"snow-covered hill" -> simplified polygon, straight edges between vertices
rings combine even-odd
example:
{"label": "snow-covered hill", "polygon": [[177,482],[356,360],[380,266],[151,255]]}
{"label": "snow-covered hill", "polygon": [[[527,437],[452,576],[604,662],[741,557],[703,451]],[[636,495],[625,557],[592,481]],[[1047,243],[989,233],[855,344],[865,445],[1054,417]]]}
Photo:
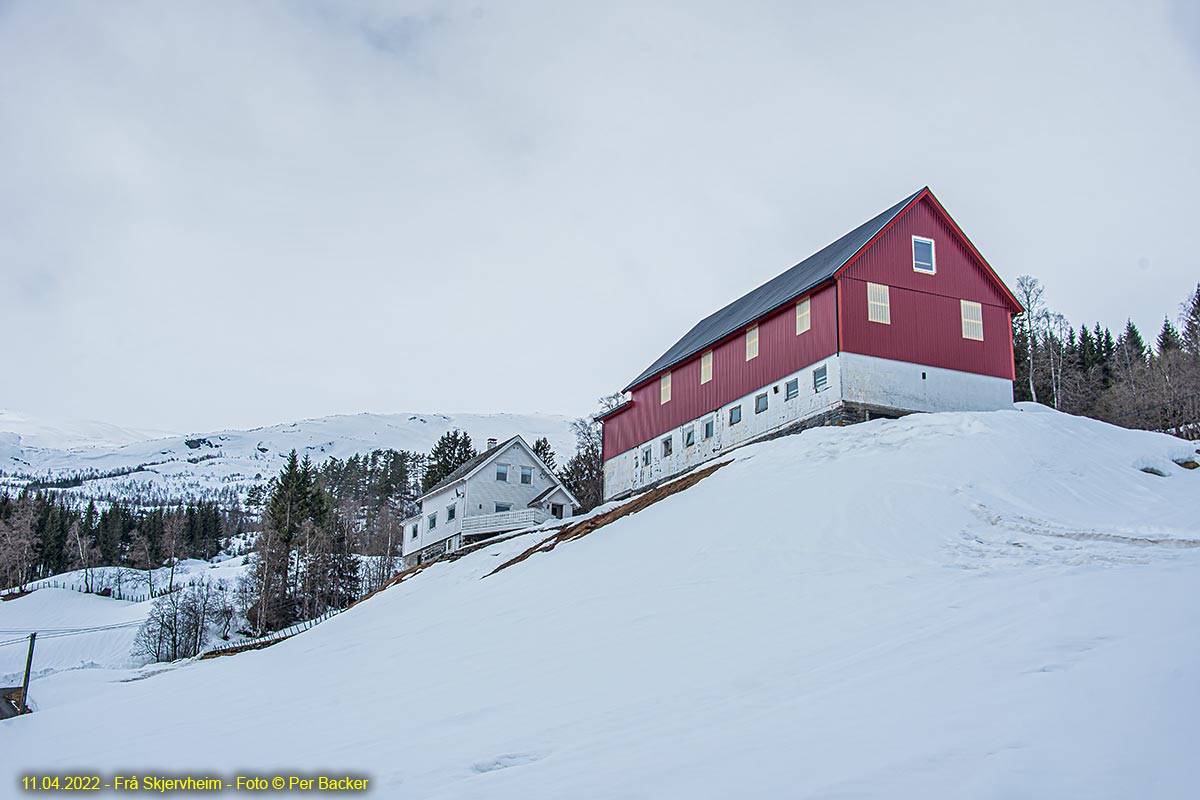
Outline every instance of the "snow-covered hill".
{"label": "snow-covered hill", "polygon": [[1200,571],[1200,475],[1174,463],[1195,458],[1194,446],[1163,435],[1125,430],[1048,411],[924,415],[810,432],[737,450],[731,463],[684,491],[578,539],[489,574],[540,536],[533,533],[428,569],[323,624],[269,649],[183,665],[132,682],[105,682],[98,671],[59,674],[31,691],[39,712],[0,724],[0,784],[24,774],[129,769],[177,774],[364,773],[380,798],[1077,797],[1191,797],[1200,781],[1200,632],[1195,625]]}
{"label": "snow-covered hill", "polygon": [[55,436],[60,427],[37,423],[24,416],[0,413],[0,485],[19,486],[33,480],[58,482],[69,494],[86,498],[138,498],[173,502],[219,497],[245,497],[246,491],[276,474],[293,448],[317,462],[385,448],[427,452],[442,434],[455,427],[466,431],[480,449],[491,436],[500,440],[520,433],[531,443],[545,435],[564,462],[575,449],[568,417],[543,414],[361,414],[332,416],[242,431],[236,430],[153,438],[99,424],[89,428],[72,428]]}

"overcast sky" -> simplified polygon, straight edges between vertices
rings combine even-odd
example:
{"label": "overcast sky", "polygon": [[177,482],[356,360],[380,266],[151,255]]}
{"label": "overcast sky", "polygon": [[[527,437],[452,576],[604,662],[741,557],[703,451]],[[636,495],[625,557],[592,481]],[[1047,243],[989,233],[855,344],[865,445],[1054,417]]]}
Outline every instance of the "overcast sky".
{"label": "overcast sky", "polygon": [[700,319],[927,183],[1009,285],[1023,272],[1042,278],[1051,305],[1071,319],[1121,327],[1128,315],[1151,337],[1200,279],[1200,18],[1193,3],[922,3],[332,3],[0,2],[0,406],[50,418],[95,418],[132,426],[195,431],[357,411],[540,411],[582,415],[600,395],[620,389]]}

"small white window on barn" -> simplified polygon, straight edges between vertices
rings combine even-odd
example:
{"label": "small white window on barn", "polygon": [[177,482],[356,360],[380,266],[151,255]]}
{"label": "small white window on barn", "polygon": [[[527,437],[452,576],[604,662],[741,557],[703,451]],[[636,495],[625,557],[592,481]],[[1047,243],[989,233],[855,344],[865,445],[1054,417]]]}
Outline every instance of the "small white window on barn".
{"label": "small white window on barn", "polygon": [[652,459],[652,449],[647,446],[642,451],[642,462],[643,466],[650,466]]}
{"label": "small white window on barn", "polygon": [[810,301],[808,297],[799,301],[796,306],[796,334],[798,335],[809,331],[811,327],[811,316]]}
{"label": "small white window on barn", "polygon": [[828,381],[827,366],[823,365],[813,371],[813,380],[814,392],[820,392],[828,387]]}
{"label": "small white window on barn", "polygon": [[700,383],[704,384],[712,380],[713,354],[711,350],[702,354],[700,365]]}
{"label": "small white window on barn", "polygon": [[703,422],[703,437],[705,440],[710,439],[714,436],[715,421],[713,417],[708,419]]}
{"label": "small white window on barn", "polygon": [[454,520],[456,515],[456,506],[452,504],[446,507],[446,518],[447,522]]}
{"label": "small white window on barn", "polygon": [[496,464],[496,480],[506,482],[508,481],[508,464]]}
{"label": "small white window on barn", "polygon": [[671,372],[665,372],[660,379],[660,404],[665,404],[671,400]]}
{"label": "small white window on barn", "polygon": [[886,324],[890,324],[890,308],[889,287],[885,285],[867,282],[868,302],[868,321]]}
{"label": "small white window on barn", "polygon": [[918,236],[912,236],[913,266],[914,271],[929,274],[936,274],[934,240]]}
{"label": "small white window on barn", "polygon": [[961,300],[962,338],[983,341],[984,335],[982,313],[982,307],[980,303],[965,300]]}
{"label": "small white window on barn", "polygon": [[520,469],[520,484],[530,485],[532,482],[532,467],[526,466],[522,466]]}
{"label": "small white window on barn", "polygon": [[685,447],[690,447],[695,445],[695,431],[693,426],[688,426],[683,433],[684,443]]}
{"label": "small white window on barn", "polygon": [[798,379],[792,379],[786,383],[786,388],[785,399],[790,400],[796,398],[799,393],[798,387],[799,383]]}
{"label": "small white window on barn", "polygon": [[433,530],[437,527],[437,513],[435,512],[428,516],[428,529]]}
{"label": "small white window on barn", "polygon": [[758,414],[767,411],[768,407],[768,394],[765,393],[757,395],[755,399],[755,413]]}
{"label": "small white window on barn", "polygon": [[729,411],[729,423],[731,426],[740,423],[742,416],[742,410],[740,405],[732,407]]}
{"label": "small white window on barn", "polygon": [[494,505],[495,513],[503,513],[508,512],[512,510],[512,506],[510,503],[506,503],[496,502]]}
{"label": "small white window on barn", "polygon": [[758,326],[756,325],[746,330],[746,361],[749,361],[757,357],[759,352],[759,333]]}
{"label": "small white window on barn", "polygon": [[671,455],[673,451],[673,437],[668,437],[661,440],[662,456],[667,457]]}

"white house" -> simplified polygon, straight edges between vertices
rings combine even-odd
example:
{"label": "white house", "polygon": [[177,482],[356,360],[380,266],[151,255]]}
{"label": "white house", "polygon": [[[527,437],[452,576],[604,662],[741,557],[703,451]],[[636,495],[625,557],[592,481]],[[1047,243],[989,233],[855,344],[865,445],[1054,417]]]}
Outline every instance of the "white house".
{"label": "white house", "polygon": [[402,553],[405,569],[501,533],[540,524],[549,519],[573,516],[580,503],[519,435],[498,444],[488,439],[488,449],[459,467],[456,471],[433,487],[420,498],[420,513],[404,521]]}

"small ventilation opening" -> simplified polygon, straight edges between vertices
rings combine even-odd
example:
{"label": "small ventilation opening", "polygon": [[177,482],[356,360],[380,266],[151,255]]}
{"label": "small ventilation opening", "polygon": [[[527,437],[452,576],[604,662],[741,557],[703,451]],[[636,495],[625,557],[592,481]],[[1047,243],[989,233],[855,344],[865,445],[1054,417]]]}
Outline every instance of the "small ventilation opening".
{"label": "small ventilation opening", "polygon": [[922,380],[926,380],[927,379],[927,375],[926,372],[922,371],[921,376]]}

